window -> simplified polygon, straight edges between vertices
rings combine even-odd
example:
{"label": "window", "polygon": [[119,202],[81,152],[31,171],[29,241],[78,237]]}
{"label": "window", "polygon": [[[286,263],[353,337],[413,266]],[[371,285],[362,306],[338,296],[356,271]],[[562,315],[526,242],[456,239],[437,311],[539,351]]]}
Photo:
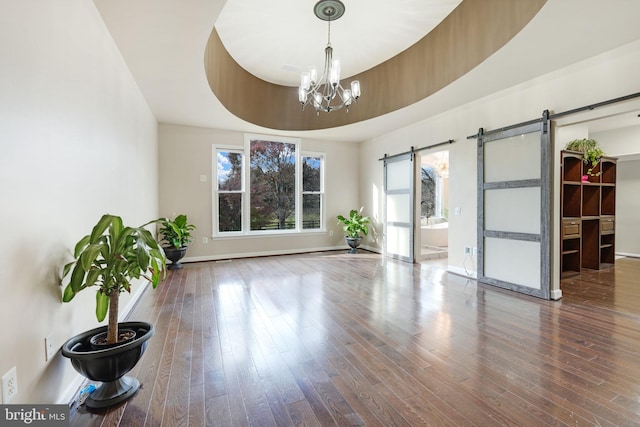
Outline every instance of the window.
{"label": "window", "polygon": [[217,171],[216,178],[217,198],[216,202],[217,210],[218,223],[217,232],[238,232],[242,231],[242,211],[244,190],[243,187],[243,155],[242,151],[237,151],[218,149],[216,151]]}
{"label": "window", "polygon": [[214,228],[216,235],[270,233],[323,230],[323,183],[324,155],[320,153],[300,153],[300,140],[289,138],[278,138],[256,135],[245,135],[245,149],[214,147],[216,178],[214,189]]}
{"label": "window", "polygon": [[302,155],[302,161],[302,229],[322,229],[323,181],[322,177],[323,165],[323,155]]}
{"label": "window", "polygon": [[283,230],[296,228],[295,210],[296,204],[296,170],[297,144],[293,143],[273,141],[258,139],[250,139],[249,143],[250,163],[250,230]]}

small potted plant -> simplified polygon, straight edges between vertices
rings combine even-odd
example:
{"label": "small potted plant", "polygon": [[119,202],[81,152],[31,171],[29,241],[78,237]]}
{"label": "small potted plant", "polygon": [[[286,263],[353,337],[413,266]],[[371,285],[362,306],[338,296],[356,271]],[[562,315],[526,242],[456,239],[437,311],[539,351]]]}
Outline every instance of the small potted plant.
{"label": "small potted plant", "polygon": [[[593,170],[597,165],[604,153],[597,143],[594,139],[577,139],[568,143],[565,149],[571,151],[576,151],[583,154],[583,162],[588,165],[590,165],[587,170],[587,174],[591,176],[599,176],[602,172],[593,173]],[[584,176],[582,181],[585,181]]]}
{"label": "small potted plant", "polygon": [[125,376],[137,363],[146,347],[147,341],[154,333],[153,325],[145,322],[130,322],[118,323],[119,296],[121,292],[130,292],[132,280],[143,278],[149,281],[154,288],[164,279],[166,271],[166,258],[151,232],[144,227],[153,222],[137,227],[124,226],[121,217],[107,214],[102,216],[91,232],[76,243],[74,250],[74,260],[63,267],[63,278],[69,277],[62,299],[66,303],[71,302],[78,293],[85,289],[96,288],[96,318],[102,322],[108,314],[108,325],[89,330],[70,339],[62,346],[62,354],[70,359],[75,369],[89,379],[103,382],[84,403],[90,408],[104,408],[123,402],[134,394],[140,386],[138,379]]}
{"label": "small potted plant", "polygon": [[362,240],[362,235],[366,236],[368,233],[368,225],[370,221],[369,217],[361,214],[363,208],[359,208],[361,209],[358,211],[354,209],[350,211],[349,216],[345,217],[342,215],[337,215],[338,223],[343,225],[343,229],[347,234],[345,237],[346,242],[351,248],[350,253],[357,253],[357,248],[360,244]]}
{"label": "small potted plant", "polygon": [[168,268],[172,270],[175,269],[180,269],[184,266],[179,262],[185,255],[187,250],[187,244],[192,241],[191,231],[195,230],[196,226],[188,223],[187,215],[183,214],[179,214],[173,221],[167,218],[162,218],[158,220],[161,226],[158,232],[161,237],[161,241],[165,242],[163,248],[168,259],[172,262]]}

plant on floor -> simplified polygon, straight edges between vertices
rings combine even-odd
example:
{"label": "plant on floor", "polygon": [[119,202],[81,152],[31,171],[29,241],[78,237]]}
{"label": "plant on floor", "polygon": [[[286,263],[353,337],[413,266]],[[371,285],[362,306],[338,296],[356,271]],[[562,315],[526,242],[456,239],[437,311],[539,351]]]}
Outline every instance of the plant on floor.
{"label": "plant on floor", "polygon": [[565,148],[566,150],[579,152],[583,154],[583,160],[585,164],[589,164],[590,166],[587,171],[587,174],[593,176],[599,176],[602,172],[593,173],[592,171],[597,165],[604,153],[597,143],[594,139],[577,139],[568,143]]}
{"label": "plant on floor", "polygon": [[357,248],[360,244],[362,240],[362,235],[366,236],[368,233],[368,225],[370,221],[369,217],[361,215],[363,208],[361,207],[359,211],[354,209],[351,210],[348,217],[341,215],[337,215],[338,223],[343,225],[343,229],[347,234],[345,237],[346,242],[351,248],[350,253],[357,253]]}
{"label": "plant on floor", "polygon": [[189,223],[186,214],[180,214],[173,220],[166,218],[161,218],[157,221],[161,227],[158,232],[161,237],[161,241],[167,243],[163,247],[165,253],[167,257],[171,262],[168,268],[172,270],[182,268],[180,261],[185,255],[187,250],[187,244],[193,240],[191,232],[196,229],[195,225]]}
{"label": "plant on floor", "polygon": [[96,318],[102,322],[108,313],[107,343],[112,344],[118,342],[118,310],[119,294],[125,291],[130,293],[132,280],[142,277],[148,280],[155,289],[166,273],[166,258],[150,231],[144,228],[148,223],[139,227],[124,226],[121,217],[107,214],[102,216],[91,232],[76,243],[74,250],[74,260],[64,266],[63,277],[71,277],[63,292],[63,302],[69,302],[82,290],[93,287],[97,288],[96,297]]}
{"label": "plant on floor", "polygon": [[92,287],[96,288],[96,316],[99,321],[104,320],[108,311],[108,325],[88,330],[69,339],[62,345],[62,355],[69,358],[75,370],[92,381],[101,382],[100,386],[86,398],[85,404],[88,408],[99,409],[117,405],[133,396],[141,386],[136,378],[125,376],[139,361],[155,329],[149,322],[118,322],[119,293],[131,291],[131,282],[135,279],[146,278],[155,289],[166,273],[166,257],[151,233],[144,227],[157,221],[152,221],[139,227],[124,226],[121,217],[107,214],[102,216],[90,233],[77,242],[74,249],[74,260],[63,267],[63,279],[69,276],[69,281],[64,290],[62,301],[69,302],[81,291]]}

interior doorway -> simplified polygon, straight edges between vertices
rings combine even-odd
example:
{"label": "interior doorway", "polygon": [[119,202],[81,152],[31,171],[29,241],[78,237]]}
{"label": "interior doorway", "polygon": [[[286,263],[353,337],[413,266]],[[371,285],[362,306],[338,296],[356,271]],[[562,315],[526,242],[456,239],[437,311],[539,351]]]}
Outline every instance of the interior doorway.
{"label": "interior doorway", "polygon": [[421,153],[416,182],[419,196],[415,198],[419,205],[416,210],[420,213],[420,218],[416,228],[416,240],[419,244],[420,250],[419,261],[445,260],[448,256],[449,223],[448,218],[449,212],[448,208],[449,204],[449,149],[427,153]]}

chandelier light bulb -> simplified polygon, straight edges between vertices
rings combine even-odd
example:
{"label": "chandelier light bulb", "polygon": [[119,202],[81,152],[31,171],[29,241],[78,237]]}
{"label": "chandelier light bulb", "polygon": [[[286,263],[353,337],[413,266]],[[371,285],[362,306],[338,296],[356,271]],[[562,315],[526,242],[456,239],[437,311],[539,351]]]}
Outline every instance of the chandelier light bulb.
{"label": "chandelier light bulb", "polygon": [[355,80],[351,82],[351,90],[353,97],[357,98],[356,99],[360,97],[360,82],[357,80]]}
{"label": "chandelier light bulb", "polygon": [[305,90],[305,91],[309,89],[311,86],[311,80],[310,73],[305,72],[301,74],[301,83],[300,88]]}
{"label": "chandelier light bulb", "polygon": [[352,99],[352,91],[349,89],[345,89],[343,93],[343,100],[346,108],[347,106],[347,108],[351,105]]}
{"label": "chandelier light bulb", "polygon": [[329,82],[334,86],[336,86],[340,81],[340,61],[338,58],[334,58],[332,62],[330,69],[329,76]]}

